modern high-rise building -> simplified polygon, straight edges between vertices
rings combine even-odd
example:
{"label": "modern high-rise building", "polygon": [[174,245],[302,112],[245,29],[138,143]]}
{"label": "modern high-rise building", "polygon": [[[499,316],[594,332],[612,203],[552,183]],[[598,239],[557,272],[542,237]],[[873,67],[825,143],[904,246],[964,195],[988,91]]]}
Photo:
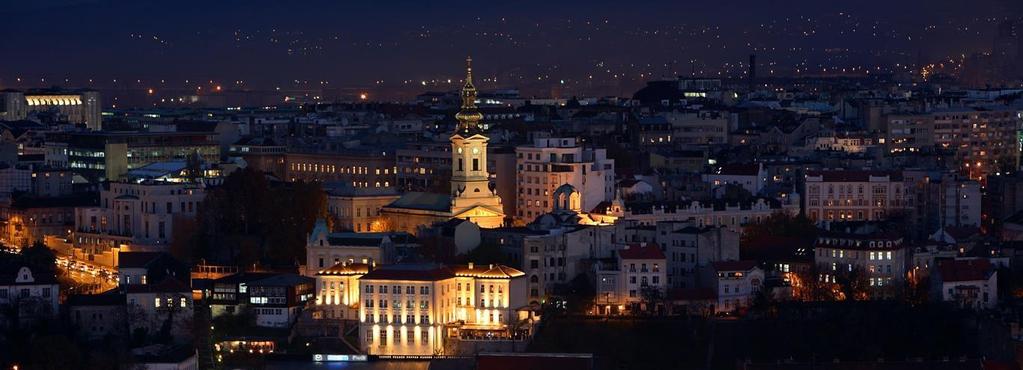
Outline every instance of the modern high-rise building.
{"label": "modern high-rise building", "polygon": [[893,154],[918,152],[935,153],[947,158],[946,165],[971,179],[984,182],[988,175],[1018,169],[1020,152],[1019,147],[1019,134],[1022,120],[1019,112],[1013,109],[987,110],[965,108],[920,114],[890,116],[888,120],[888,129],[886,143],[889,153]]}
{"label": "modern high-rise building", "polygon": [[220,159],[220,149],[214,132],[122,132],[97,131],[93,132],[60,132],[47,135],[44,154],[46,164],[56,168],[68,168],[91,181],[118,180],[130,171],[153,163],[185,158],[196,153],[207,163],[218,163]]}

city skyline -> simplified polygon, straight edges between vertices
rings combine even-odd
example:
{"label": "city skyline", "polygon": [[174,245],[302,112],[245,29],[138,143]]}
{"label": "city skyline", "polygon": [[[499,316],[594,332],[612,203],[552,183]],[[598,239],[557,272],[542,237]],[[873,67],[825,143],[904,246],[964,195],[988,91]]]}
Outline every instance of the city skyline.
{"label": "city skyline", "polygon": [[0,9],[9,21],[0,26],[0,32],[17,36],[0,41],[0,47],[15,51],[19,57],[0,62],[0,88],[63,87],[157,89],[197,89],[201,85],[250,90],[324,88],[375,89],[375,98],[409,100],[403,91],[452,90],[458,87],[458,74],[450,71],[451,55],[472,55],[486,66],[478,72],[486,88],[518,88],[528,95],[625,95],[642,86],[644,81],[679,76],[742,78],[747,70],[748,55],[757,54],[759,77],[784,77],[820,74],[915,73],[918,67],[931,63],[961,64],[968,55],[991,51],[997,24],[1020,14],[1018,5],[1010,1],[982,0],[987,6],[957,1],[933,3],[901,2],[894,4],[872,1],[837,9],[803,0],[778,4],[756,2],[694,4],[658,0],[625,7],[609,1],[544,3],[544,12],[533,11],[538,4],[490,4],[486,7],[459,1],[424,4],[409,2],[365,5],[318,1],[298,3],[253,2],[195,2],[181,6],[147,1],[48,1],[23,4],[11,3]]}
{"label": "city skyline", "polygon": [[707,2],[576,0],[483,3],[463,0],[362,2],[327,0],[41,0],[0,3],[0,295],[0,369],[288,369],[344,366],[362,369],[555,370],[691,369],[708,370],[996,370],[1023,369],[1023,101],[1023,0],[867,0],[846,4],[813,0]]}

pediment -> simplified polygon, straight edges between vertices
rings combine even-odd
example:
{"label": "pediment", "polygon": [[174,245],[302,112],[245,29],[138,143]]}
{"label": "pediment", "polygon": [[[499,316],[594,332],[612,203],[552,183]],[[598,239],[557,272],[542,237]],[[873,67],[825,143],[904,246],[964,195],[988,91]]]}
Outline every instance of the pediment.
{"label": "pediment", "polygon": [[453,217],[460,218],[489,217],[504,217],[503,212],[496,210],[483,206],[475,206],[466,209],[459,213],[454,215]]}

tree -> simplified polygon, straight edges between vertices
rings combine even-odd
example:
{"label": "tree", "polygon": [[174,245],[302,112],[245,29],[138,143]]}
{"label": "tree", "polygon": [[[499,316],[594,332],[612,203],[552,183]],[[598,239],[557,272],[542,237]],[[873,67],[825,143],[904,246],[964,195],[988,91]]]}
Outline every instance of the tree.
{"label": "tree", "polygon": [[274,265],[290,265],[305,259],[305,245],[307,236],[319,218],[327,219],[326,195],[318,183],[300,182],[271,186],[262,174],[248,168],[229,175],[222,185],[209,191],[197,218],[198,230],[191,257],[245,266],[255,263]]}
{"label": "tree", "polygon": [[186,217],[176,217],[173,222],[174,226],[172,232],[172,241],[169,247],[169,253],[178,260],[187,263],[192,262],[193,247],[197,242],[197,238],[199,230],[197,221],[195,219]]}
{"label": "tree", "polygon": [[594,303],[596,292],[589,276],[585,274],[579,274],[566,284],[555,286],[554,293],[564,298],[566,312],[572,314],[583,314],[590,311]]}
{"label": "tree", "polygon": [[777,314],[777,303],[774,298],[767,289],[759,289],[754,295],[752,302],[751,301],[750,313],[761,317],[768,316],[773,316]]}
{"label": "tree", "polygon": [[198,151],[194,151],[186,157],[186,176],[189,182],[196,183],[200,182],[204,176],[203,165],[203,160]]}
{"label": "tree", "polygon": [[804,271],[794,273],[791,277],[791,282],[793,290],[793,295],[797,300],[804,301],[831,301],[836,299],[836,294],[835,284],[828,281],[824,281],[820,267],[816,264],[810,264],[810,268]]}
{"label": "tree", "polygon": [[837,283],[844,299],[853,300],[869,300],[871,297],[871,288],[868,283],[867,273],[860,267],[853,267],[852,269],[837,271],[835,274]]}
{"label": "tree", "polygon": [[37,241],[30,247],[22,249],[20,253],[20,264],[29,267],[34,273],[43,274],[50,274],[55,273],[56,267],[56,257],[53,252],[41,242]]}
{"label": "tree", "polygon": [[751,192],[740,185],[736,184],[727,184],[724,186],[724,190],[721,195],[721,199],[728,203],[734,203],[739,202],[746,201],[752,198],[753,194]]}
{"label": "tree", "polygon": [[930,288],[927,276],[921,276],[920,271],[918,270],[914,270],[905,281],[902,297],[908,303],[912,305],[919,305],[926,304],[929,300],[929,288]]}
{"label": "tree", "polygon": [[168,303],[159,309],[153,319],[159,323],[159,328],[154,336],[155,342],[159,343],[168,344],[172,343],[175,337],[192,334],[192,315],[186,315],[186,310],[191,311],[193,307],[181,307],[178,302],[191,302],[191,298],[178,294],[169,299]]}
{"label": "tree", "polygon": [[747,245],[751,244],[758,239],[766,237],[783,237],[796,238],[812,242],[816,239],[818,232],[816,225],[809,219],[802,215],[793,216],[783,212],[776,212],[760,222],[747,224],[744,228],[744,232],[741,241],[743,245]]}

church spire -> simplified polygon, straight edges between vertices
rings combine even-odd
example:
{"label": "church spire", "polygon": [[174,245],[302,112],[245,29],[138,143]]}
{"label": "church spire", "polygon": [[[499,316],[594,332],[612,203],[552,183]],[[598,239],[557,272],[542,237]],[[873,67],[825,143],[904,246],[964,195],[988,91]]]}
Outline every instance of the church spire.
{"label": "church spire", "polygon": [[469,133],[480,132],[479,123],[483,118],[476,105],[477,94],[477,90],[473,83],[472,76],[472,58],[467,56],[466,63],[466,78],[460,95],[462,100],[461,111],[456,114],[456,118],[459,122],[456,133]]}
{"label": "church spire", "polygon": [[465,83],[462,91],[467,91],[471,90],[471,91],[475,92],[475,88],[472,81],[472,59],[470,55],[466,59],[466,74]]}

